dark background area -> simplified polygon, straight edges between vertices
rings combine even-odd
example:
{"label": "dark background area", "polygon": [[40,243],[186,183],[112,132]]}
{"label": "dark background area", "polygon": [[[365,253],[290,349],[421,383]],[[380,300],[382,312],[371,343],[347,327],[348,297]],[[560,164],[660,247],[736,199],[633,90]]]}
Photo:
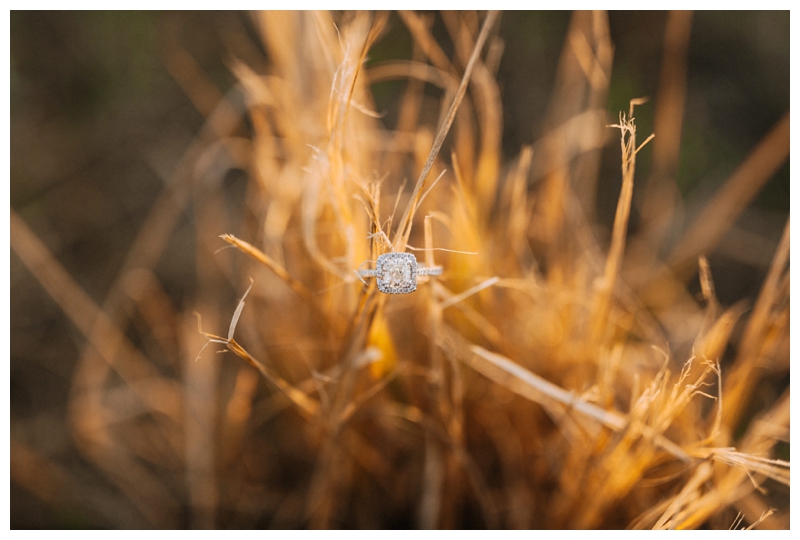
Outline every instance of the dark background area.
{"label": "dark background area", "polygon": [[[100,305],[146,214],[174,166],[205,120],[166,67],[166,60],[179,43],[223,94],[235,84],[227,62],[233,56],[256,63],[262,53],[249,14],[232,12],[12,12],[11,17],[11,146],[10,203],[90,296]],[[698,12],[694,14],[688,61],[688,86],[678,182],[689,209],[702,205],[789,108],[789,13],[774,12]],[[10,406],[11,436],[70,470],[100,497],[120,497],[74,450],[65,418],[72,369],[85,340],[12,252],[10,267]],[[504,12],[499,31],[506,44],[498,73],[504,108],[504,153],[509,158],[540,136],[569,19],[568,12]],[[608,111],[627,110],[630,98],[656,95],[660,70],[665,12],[610,12],[611,37],[615,47]],[[786,162],[736,223],[762,239],[764,250],[773,253],[789,212],[789,166]],[[88,509],[56,509],[44,503],[11,481],[11,528],[117,527],[125,525],[102,521]],[[770,260],[751,265],[727,258],[724,249],[710,256],[711,266],[727,269],[714,275],[722,304],[756,296]],[[178,307],[190,306],[194,261],[180,249],[180,235],[192,236],[192,216],[187,214],[158,271]],[[598,214],[602,226],[611,227],[619,186],[618,144],[611,145],[601,178]],[[399,18],[392,14],[390,31],[372,52],[371,59],[410,57],[411,39]],[[653,106],[641,106],[635,115],[642,138],[652,132]],[[644,151],[637,170],[638,178],[648,174],[648,156]],[[376,95],[378,106],[388,106],[389,96]],[[444,36],[441,21],[433,29]]]}

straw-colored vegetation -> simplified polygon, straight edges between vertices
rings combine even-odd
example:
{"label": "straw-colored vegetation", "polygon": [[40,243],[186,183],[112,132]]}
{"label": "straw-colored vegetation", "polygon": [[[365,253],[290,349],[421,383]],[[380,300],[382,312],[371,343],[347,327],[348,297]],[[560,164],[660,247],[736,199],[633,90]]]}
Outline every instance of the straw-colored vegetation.
{"label": "straw-colored vegetation", "polygon": [[[685,86],[680,55],[664,55],[672,74],[651,101],[635,100],[620,114],[605,111],[613,51],[604,14],[575,14],[568,31],[544,137],[506,162],[501,154],[502,102],[494,74],[499,59],[498,14],[443,13],[456,54],[450,59],[434,38],[426,16],[400,14],[414,39],[414,59],[368,64],[370,48],[386,31],[386,14],[268,13],[255,16],[270,65],[232,65],[241,86],[206,109],[207,123],[134,243],[118,282],[103,307],[93,303],[12,212],[12,247],[88,338],[72,389],[70,419],[78,447],[132,502],[154,527],[316,527],[666,528],[788,527],[788,502],[771,497],[772,487],[789,483],[789,465],[772,452],[789,434],[789,391],[754,416],[749,407],[763,365],[788,372],[789,224],[754,307],[723,307],[715,297],[713,274],[704,257],[761,185],[788,156],[788,115],[760,145],[677,242],[666,243],[677,200],[669,192],[677,162]],[[196,217],[197,289],[195,312],[176,313],[152,270],[182,209],[190,200]],[[387,251],[414,252],[421,263],[444,266],[443,276],[423,278],[414,294],[392,296],[379,293],[374,280],[356,274]],[[611,236],[599,239],[592,217],[601,150],[615,137],[621,141],[620,191]],[[134,312],[172,356],[162,364],[145,356],[126,330]],[[372,100],[373,84],[401,80],[396,126],[390,130]],[[218,180],[231,167],[247,170],[249,181],[242,201],[231,200]],[[635,118],[641,107],[657,107],[654,135],[637,133]],[[633,237],[628,234],[633,192],[644,190],[642,221]],[[636,176],[636,154],[652,152],[654,173],[645,181]],[[688,21],[675,13],[667,30],[684,44]],[[688,283],[699,274],[703,298],[690,294]]]}

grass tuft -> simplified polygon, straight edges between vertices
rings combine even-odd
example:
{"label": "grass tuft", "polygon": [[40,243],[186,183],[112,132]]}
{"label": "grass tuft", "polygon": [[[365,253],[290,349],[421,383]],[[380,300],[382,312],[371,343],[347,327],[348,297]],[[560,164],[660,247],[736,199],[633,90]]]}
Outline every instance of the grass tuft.
{"label": "grass tuft", "polygon": [[[788,113],[751,154],[665,258],[651,241],[665,238],[668,225],[649,218],[632,228],[637,157],[658,132],[638,143],[634,107],[652,107],[637,98],[612,126],[606,110],[613,52],[606,15],[577,13],[568,30],[548,119],[541,139],[507,159],[500,148],[503,103],[495,72],[502,49],[496,12],[442,14],[451,43],[437,43],[427,15],[400,13],[413,41],[413,59],[370,63],[370,48],[386,34],[389,16],[381,13],[265,12],[253,16],[269,61],[260,66],[231,61],[245,103],[239,108],[220,95],[214,108],[200,95],[208,126],[193,152],[193,181],[171,184],[178,206],[192,199],[198,210],[196,312],[228,337],[198,331],[187,314],[177,314],[183,363],[172,372],[160,371],[124,336],[126,313],[142,309],[134,300],[98,307],[88,300],[12,211],[11,246],[68,313],[98,352],[86,353],[73,387],[72,431],[83,453],[125,491],[154,527],[174,527],[185,504],[192,526],[320,528],[727,528],[788,527],[788,502],[770,495],[777,485],[789,486],[789,463],[776,454],[776,445],[789,439],[789,390],[755,412],[755,386],[764,365],[788,375],[789,224],[753,310],[719,303],[707,254],[788,153]],[[443,265],[443,275],[424,277],[413,295],[380,294],[374,279],[357,274],[385,252],[409,250],[428,266]],[[618,129],[621,153],[620,192],[608,242],[600,235],[594,212],[600,153]],[[247,191],[235,220],[228,216],[223,183],[200,183],[225,163],[248,172]],[[394,122],[374,105],[371,86],[389,80],[403,81]],[[680,16],[671,23],[669,50],[685,55],[689,21]],[[657,140],[661,171],[674,169],[679,140]],[[670,98],[655,105],[682,112],[684,89],[665,85]],[[657,206],[653,193],[674,180],[663,174],[647,184],[646,205]],[[137,419],[122,415],[133,397],[141,401]],[[668,137],[680,137],[680,129],[657,115]],[[141,244],[154,262],[164,245]],[[209,354],[216,346],[245,361]],[[225,299],[230,287],[242,298],[235,306]],[[175,209],[164,205],[166,235]],[[702,298],[690,292],[697,271]],[[236,249],[220,250],[219,236]],[[664,68],[682,74],[680,61]],[[246,141],[238,130],[247,118]],[[119,377],[112,385],[109,365]]]}

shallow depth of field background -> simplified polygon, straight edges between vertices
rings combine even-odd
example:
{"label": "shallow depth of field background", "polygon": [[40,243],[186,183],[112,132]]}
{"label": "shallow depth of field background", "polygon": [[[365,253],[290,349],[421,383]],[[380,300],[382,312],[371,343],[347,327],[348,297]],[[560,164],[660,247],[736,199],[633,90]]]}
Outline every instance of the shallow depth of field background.
{"label": "shallow depth of field background", "polygon": [[[11,12],[11,205],[97,305],[102,303],[147,213],[183,154],[197,136],[217,96],[228,94],[237,80],[229,69],[231,57],[256,67],[265,64],[265,53],[248,13],[225,12]],[[73,369],[86,340],[12,251],[10,305],[11,528],[129,528],[152,526],[114,485],[75,449],[66,417]],[[692,20],[683,136],[677,181],[685,202],[685,223],[689,223],[713,193],[789,108],[789,12],[696,12]],[[523,145],[534,143],[541,134],[570,12],[503,12],[498,32],[505,45],[497,74],[503,106],[503,154],[516,157]],[[708,258],[722,306],[756,298],[789,213],[789,161],[775,174]],[[607,109],[615,116],[634,98],[657,94],[666,14],[662,12],[611,12],[608,19],[615,51]],[[202,217],[189,204],[154,270],[177,311],[192,311],[196,298],[195,222]],[[603,153],[596,209],[596,236],[607,246],[619,191],[619,144],[614,134]],[[391,15],[389,32],[372,48],[368,62],[411,57],[411,37],[397,15]],[[376,106],[389,126],[396,122],[396,102],[402,86],[384,82],[373,87]],[[788,375],[766,376],[754,394],[753,404],[772,403],[788,385]],[[227,307],[210,331],[222,334],[243,290],[231,287],[219,290],[219,302]],[[235,202],[244,196],[245,174],[233,169],[225,175],[225,190]],[[652,132],[653,103],[638,106],[635,113],[640,141]],[[53,474],[72,488],[58,493],[36,481],[40,474],[43,482]],[[269,514],[260,520],[227,522],[221,516],[215,526],[269,526]],[[648,177],[650,152],[643,150],[637,164],[637,182]],[[440,20],[433,28],[435,36],[447,36]],[[635,232],[639,217],[632,212],[630,229]],[[452,54],[448,39],[440,40],[446,53]],[[242,362],[229,353],[221,362]],[[778,456],[788,460],[787,443]],[[700,283],[694,278],[694,291],[700,296]],[[395,526],[415,527],[413,520]],[[634,186],[634,202],[641,195]]]}

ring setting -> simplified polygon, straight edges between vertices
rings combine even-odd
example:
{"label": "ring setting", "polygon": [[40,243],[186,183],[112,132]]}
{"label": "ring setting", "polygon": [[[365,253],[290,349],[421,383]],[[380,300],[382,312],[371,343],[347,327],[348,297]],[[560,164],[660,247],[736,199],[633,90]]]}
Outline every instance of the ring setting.
{"label": "ring setting", "polygon": [[419,265],[414,254],[393,252],[383,254],[378,257],[375,269],[358,270],[360,276],[376,277],[378,290],[386,294],[405,294],[414,292],[417,287],[417,276],[436,276],[442,274],[442,266],[427,267]]}

